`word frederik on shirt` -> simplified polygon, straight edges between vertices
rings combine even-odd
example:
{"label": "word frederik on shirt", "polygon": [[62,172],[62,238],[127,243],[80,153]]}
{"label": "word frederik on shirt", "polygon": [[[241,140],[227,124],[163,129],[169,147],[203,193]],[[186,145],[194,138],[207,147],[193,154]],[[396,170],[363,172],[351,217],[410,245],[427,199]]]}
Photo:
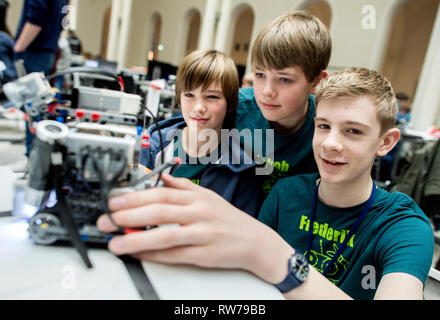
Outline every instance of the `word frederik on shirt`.
{"label": "word frederik on shirt", "polygon": [[[323,224],[317,223],[319,222],[314,221],[312,226],[313,230],[313,234],[317,234],[321,237],[331,241],[343,243],[345,238],[348,234],[349,230],[337,230],[329,227],[327,223]],[[299,229],[308,232],[310,225],[310,220],[308,216],[302,215],[300,220]],[[354,233],[349,240],[346,246],[353,247],[353,242],[355,235]]]}

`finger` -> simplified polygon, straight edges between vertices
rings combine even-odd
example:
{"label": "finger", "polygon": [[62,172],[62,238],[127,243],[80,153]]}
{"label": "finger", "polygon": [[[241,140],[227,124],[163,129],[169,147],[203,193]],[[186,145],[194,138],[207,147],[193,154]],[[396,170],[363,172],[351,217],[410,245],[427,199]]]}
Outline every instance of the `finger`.
{"label": "finger", "polygon": [[198,216],[195,211],[184,206],[167,204],[151,204],[151,205],[130,209],[118,211],[110,214],[111,218],[107,215],[102,216],[98,219],[97,224],[98,229],[104,232],[110,232],[115,231],[115,227],[130,228],[135,228],[165,224],[175,224],[186,225],[196,220]]}
{"label": "finger", "polygon": [[188,179],[184,178],[177,178],[165,173],[163,174],[162,175],[162,180],[167,187],[182,190],[195,190],[200,189],[200,187]]}
{"label": "finger", "polygon": [[114,211],[123,209],[139,207],[145,205],[155,203],[165,203],[178,204],[182,205],[189,204],[192,200],[191,191],[185,190],[180,190],[172,188],[152,188],[147,190],[135,192],[129,192],[122,195],[116,196],[109,199],[108,205],[110,210]]}
{"label": "finger", "polygon": [[110,251],[117,255],[126,254],[133,254],[151,250],[159,250],[188,245],[197,245],[206,242],[206,236],[188,227],[183,227],[172,225],[167,226],[161,226],[157,228],[141,232],[132,233],[122,236],[116,236],[109,242],[108,247]]}
{"label": "finger", "polygon": [[134,254],[133,255],[136,259],[148,261],[153,262],[171,264],[184,264],[193,265],[201,267],[213,267],[205,261],[204,257],[204,253],[205,249],[204,246],[182,246],[160,250],[152,250]]}
{"label": "finger", "polygon": [[113,223],[109,217],[108,214],[103,214],[105,215],[101,215],[97,220],[96,225],[99,231],[106,233],[114,232],[118,230],[118,226]]}

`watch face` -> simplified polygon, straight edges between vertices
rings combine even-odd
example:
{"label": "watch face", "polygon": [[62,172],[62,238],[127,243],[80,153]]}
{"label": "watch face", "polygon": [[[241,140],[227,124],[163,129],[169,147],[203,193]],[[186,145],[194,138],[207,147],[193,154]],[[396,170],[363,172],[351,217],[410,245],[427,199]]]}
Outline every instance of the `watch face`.
{"label": "watch face", "polygon": [[304,256],[300,254],[295,254],[292,258],[292,271],[294,272],[295,276],[299,281],[303,282],[307,279],[309,272],[309,265]]}

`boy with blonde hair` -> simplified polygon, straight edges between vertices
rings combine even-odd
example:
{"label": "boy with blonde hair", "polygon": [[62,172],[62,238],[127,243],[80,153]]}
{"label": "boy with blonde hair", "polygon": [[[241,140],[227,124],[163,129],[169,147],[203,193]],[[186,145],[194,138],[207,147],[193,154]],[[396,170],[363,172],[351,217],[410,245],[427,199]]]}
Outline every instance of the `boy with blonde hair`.
{"label": "boy with blonde hair", "polygon": [[[256,160],[265,163],[268,174],[260,176],[260,184],[263,198],[269,193],[272,187],[279,178],[296,174],[316,172],[317,168],[314,162],[311,144],[313,133],[313,120],[315,113],[314,89],[321,79],[327,76],[326,69],[330,59],[331,51],[331,37],[325,25],[317,18],[307,13],[300,11],[287,13],[277,18],[260,32],[254,42],[251,54],[251,64],[254,75],[253,88],[239,89],[239,101],[235,125],[238,130],[251,129],[263,129],[265,134],[269,130],[274,130],[274,144],[273,148],[267,148],[265,135],[263,135],[262,150],[255,150],[255,141],[253,146],[245,145],[246,148],[253,147]],[[267,153],[271,149],[275,152]]]}
{"label": "boy with blonde hair", "polygon": [[[319,173],[283,178],[276,184],[262,206],[258,221],[231,206],[210,191],[191,184],[184,180],[165,176],[164,181],[169,188],[160,188],[111,199],[108,206],[114,211],[113,218],[119,225],[130,228],[171,222],[180,224],[181,228],[158,228],[132,236],[114,237],[109,244],[110,250],[117,254],[132,254],[140,259],[168,263],[183,263],[212,268],[235,268],[247,270],[275,286],[289,299],[422,299],[424,286],[432,261],[434,241],[429,220],[412,199],[404,194],[396,192],[390,193],[375,186],[370,174],[375,157],[386,155],[399,140],[400,131],[393,127],[398,106],[391,86],[385,78],[376,72],[362,68],[353,68],[335,73],[320,83],[316,92],[317,104],[313,150]],[[114,227],[106,216],[98,219],[98,227],[104,231],[113,231]]]}
{"label": "boy with blonde hair", "polygon": [[[298,252],[303,254],[314,272],[318,271],[350,296],[357,299],[405,297],[410,298],[422,298],[423,288],[432,262],[433,246],[433,236],[429,221],[423,212],[410,197],[398,192],[391,193],[376,187],[371,176],[371,170],[376,157],[386,155],[399,140],[400,132],[394,126],[397,110],[397,102],[392,88],[388,80],[375,71],[362,68],[351,68],[333,74],[319,84],[316,90],[317,109],[313,145],[315,159],[319,169],[319,174],[301,175],[280,180],[266,200],[260,212],[259,219],[279,233]],[[402,288],[409,292],[398,292]]]}

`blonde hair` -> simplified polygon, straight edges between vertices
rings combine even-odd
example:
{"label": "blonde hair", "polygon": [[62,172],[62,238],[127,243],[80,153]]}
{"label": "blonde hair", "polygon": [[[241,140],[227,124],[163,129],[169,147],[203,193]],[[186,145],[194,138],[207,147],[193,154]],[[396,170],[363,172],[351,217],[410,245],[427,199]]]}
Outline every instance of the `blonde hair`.
{"label": "blonde hair", "polygon": [[361,68],[354,67],[333,73],[328,77],[322,80],[318,85],[315,92],[317,109],[321,100],[329,100],[344,97],[351,97],[368,96],[372,98],[377,108],[377,116],[381,126],[381,134],[394,126],[398,107],[397,100],[395,96],[394,91],[389,81],[377,71]]}
{"label": "blonde hair", "polygon": [[197,50],[187,55],[179,66],[176,78],[176,100],[179,105],[181,92],[190,91],[202,86],[202,90],[206,89],[214,82],[218,83],[221,87],[222,91],[227,103],[227,112],[235,110],[238,104],[238,100],[239,80],[237,68],[233,60],[221,52],[214,50]]}
{"label": "blonde hair", "polygon": [[260,32],[254,42],[251,54],[251,63],[253,70],[260,68],[280,70],[286,68],[299,65],[310,83],[321,73],[321,71],[327,68],[330,59],[332,46],[331,39],[328,29],[318,18],[303,11],[294,11],[285,14],[277,18]]}

